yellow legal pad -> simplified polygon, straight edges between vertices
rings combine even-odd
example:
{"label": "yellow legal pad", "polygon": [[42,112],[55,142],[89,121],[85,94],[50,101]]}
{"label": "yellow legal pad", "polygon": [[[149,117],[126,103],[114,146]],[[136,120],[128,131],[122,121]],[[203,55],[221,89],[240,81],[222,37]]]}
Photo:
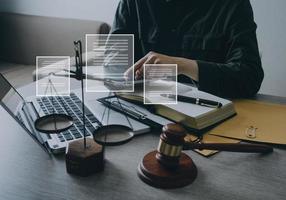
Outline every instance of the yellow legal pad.
{"label": "yellow legal pad", "polygon": [[211,130],[209,133],[214,135],[232,138],[250,141],[269,143],[276,144],[286,144],[286,105],[274,104],[251,100],[235,100],[234,103],[237,115]]}

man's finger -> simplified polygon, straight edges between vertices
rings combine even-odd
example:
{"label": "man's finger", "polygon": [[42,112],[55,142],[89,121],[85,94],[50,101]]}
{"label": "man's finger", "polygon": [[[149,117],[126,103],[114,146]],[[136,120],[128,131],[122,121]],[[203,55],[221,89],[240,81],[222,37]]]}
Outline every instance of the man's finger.
{"label": "man's finger", "polygon": [[150,55],[145,62],[145,63],[142,64],[141,67],[136,70],[135,78],[138,79],[142,77],[143,76],[144,64],[154,64],[154,63],[157,58],[156,56],[152,55]]}
{"label": "man's finger", "polygon": [[133,77],[133,73],[137,74],[136,73],[136,72],[145,62],[147,60],[150,53],[147,54],[135,63],[132,67],[128,68],[124,74],[125,77],[129,78]]}
{"label": "man's finger", "polygon": [[139,60],[134,64],[134,71],[137,71],[140,67],[141,69],[141,66],[145,63],[149,56],[149,54],[146,55]]}
{"label": "man's finger", "polygon": [[132,67],[128,68],[124,74],[124,76],[129,78],[133,76],[132,74],[137,72],[136,71],[142,64],[140,63],[144,63],[147,59],[147,55],[143,57],[135,63]]}

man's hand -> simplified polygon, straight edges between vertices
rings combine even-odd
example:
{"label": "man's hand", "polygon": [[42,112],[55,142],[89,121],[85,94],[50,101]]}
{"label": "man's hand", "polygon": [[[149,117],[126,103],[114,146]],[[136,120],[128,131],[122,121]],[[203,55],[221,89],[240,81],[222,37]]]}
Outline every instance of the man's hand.
{"label": "man's hand", "polygon": [[[135,80],[142,79],[143,76],[144,64],[177,64],[178,66],[178,74],[184,74],[188,76],[197,81],[198,81],[198,66],[196,61],[184,58],[168,56],[154,52],[149,52],[149,53],[145,55],[145,56],[135,63],[134,66]],[[132,67],[125,72],[125,77],[129,78],[129,79],[134,76],[132,76],[133,71]]]}

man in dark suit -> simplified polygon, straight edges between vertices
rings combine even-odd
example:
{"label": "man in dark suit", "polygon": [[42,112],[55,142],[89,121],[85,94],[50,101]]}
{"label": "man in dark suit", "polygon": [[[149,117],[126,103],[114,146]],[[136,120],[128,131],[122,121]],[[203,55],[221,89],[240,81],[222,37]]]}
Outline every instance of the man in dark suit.
{"label": "man in dark suit", "polygon": [[[179,82],[190,82],[191,79],[197,82],[199,89],[219,96],[228,97],[247,97],[255,95],[258,91],[261,85],[264,75],[259,54],[256,35],[256,25],[254,21],[252,8],[250,4],[249,0],[121,0],[117,9],[114,22],[111,33],[116,34],[133,33],[135,40],[135,61],[137,61],[134,66],[135,72],[135,78],[140,79],[142,76],[144,63],[155,64],[178,64]],[[130,70],[126,72],[127,75],[132,71]]]}

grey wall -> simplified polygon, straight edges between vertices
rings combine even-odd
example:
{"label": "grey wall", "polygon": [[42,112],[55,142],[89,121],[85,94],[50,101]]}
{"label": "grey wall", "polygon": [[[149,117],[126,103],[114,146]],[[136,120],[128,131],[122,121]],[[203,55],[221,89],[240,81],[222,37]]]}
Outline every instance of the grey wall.
{"label": "grey wall", "polygon": [[265,78],[262,85],[261,93],[277,95],[284,96],[286,97],[286,14],[285,10],[286,6],[286,0],[251,0],[255,14],[255,18],[258,25],[258,38],[260,50],[262,54],[262,58],[263,66],[265,73]]}
{"label": "grey wall", "polygon": [[11,12],[29,14],[36,15],[61,17],[70,18],[91,19],[95,19],[110,23],[111,24],[113,19],[115,10],[119,1],[120,0],[0,0],[0,11],[4,11]]}
{"label": "grey wall", "polygon": [[[262,60],[265,73],[265,78],[260,93],[284,96],[286,97],[286,81],[285,77],[286,73],[286,13],[284,9],[286,8],[286,0],[275,0],[271,1],[267,0],[251,0],[254,9],[256,21],[258,25],[258,37],[260,49],[262,56]],[[111,24],[117,4],[120,0],[40,0],[0,0],[0,11],[4,11],[37,15],[73,18],[90,19],[94,19],[104,21]]]}

